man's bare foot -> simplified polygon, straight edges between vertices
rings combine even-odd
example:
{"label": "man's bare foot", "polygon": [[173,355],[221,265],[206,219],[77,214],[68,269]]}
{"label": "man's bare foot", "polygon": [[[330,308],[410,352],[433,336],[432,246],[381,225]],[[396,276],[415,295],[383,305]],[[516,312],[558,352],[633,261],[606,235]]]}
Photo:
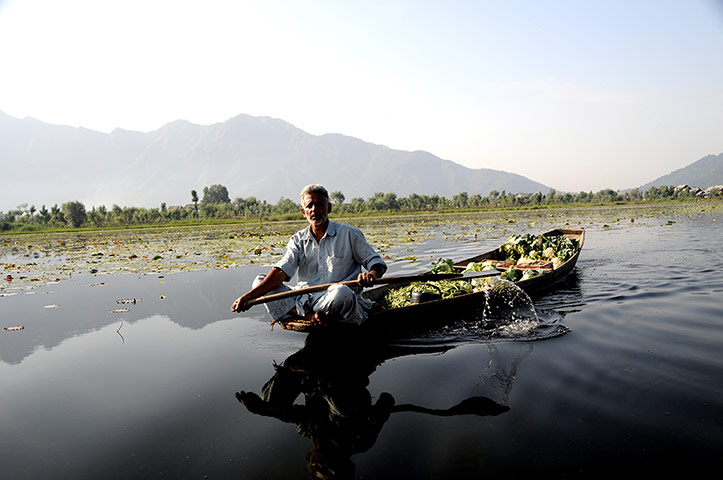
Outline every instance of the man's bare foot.
{"label": "man's bare foot", "polygon": [[322,312],[313,312],[306,315],[306,318],[312,325],[325,326],[327,325],[327,315]]}

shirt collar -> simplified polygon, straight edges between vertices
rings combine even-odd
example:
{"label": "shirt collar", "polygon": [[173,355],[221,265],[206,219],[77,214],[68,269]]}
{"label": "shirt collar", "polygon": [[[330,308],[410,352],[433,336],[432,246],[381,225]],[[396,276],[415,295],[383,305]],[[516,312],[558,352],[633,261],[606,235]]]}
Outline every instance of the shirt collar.
{"label": "shirt collar", "polygon": [[[325,236],[336,236],[336,223],[330,220],[326,231]],[[303,230],[303,239],[308,241],[312,239],[311,228],[312,227],[308,226]]]}

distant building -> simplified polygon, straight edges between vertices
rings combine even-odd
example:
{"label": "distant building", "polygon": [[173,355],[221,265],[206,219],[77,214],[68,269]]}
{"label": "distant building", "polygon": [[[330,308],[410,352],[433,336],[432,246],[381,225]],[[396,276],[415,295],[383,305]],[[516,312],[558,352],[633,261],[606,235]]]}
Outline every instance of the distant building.
{"label": "distant building", "polygon": [[705,191],[698,187],[691,187],[685,184],[674,187],[674,193],[679,194],[682,192],[688,193],[700,198],[704,198],[708,196]]}

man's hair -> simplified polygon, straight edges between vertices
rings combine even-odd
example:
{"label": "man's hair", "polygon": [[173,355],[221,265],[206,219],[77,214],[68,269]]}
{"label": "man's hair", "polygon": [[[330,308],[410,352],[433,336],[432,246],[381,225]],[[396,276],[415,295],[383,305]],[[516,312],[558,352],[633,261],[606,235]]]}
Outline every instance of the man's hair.
{"label": "man's hair", "polygon": [[305,195],[314,193],[323,196],[328,202],[330,201],[328,192],[324,186],[319,184],[310,184],[303,188],[300,194],[300,200],[303,205],[303,198]]}

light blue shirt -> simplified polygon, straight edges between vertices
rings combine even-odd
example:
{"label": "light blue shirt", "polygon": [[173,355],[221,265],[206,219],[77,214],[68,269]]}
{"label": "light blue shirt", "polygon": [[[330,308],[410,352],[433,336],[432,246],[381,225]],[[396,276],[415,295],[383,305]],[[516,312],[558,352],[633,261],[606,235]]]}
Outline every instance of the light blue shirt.
{"label": "light blue shirt", "polygon": [[373,265],[378,264],[386,266],[379,254],[374,251],[367,241],[363,233],[357,228],[343,224],[329,221],[327,231],[318,244],[309,227],[298,232],[291,237],[287,246],[286,252],[282,258],[275,266],[284,271],[289,278],[298,272],[298,287],[316,285],[339,282],[356,279],[363,267],[368,271]]}

